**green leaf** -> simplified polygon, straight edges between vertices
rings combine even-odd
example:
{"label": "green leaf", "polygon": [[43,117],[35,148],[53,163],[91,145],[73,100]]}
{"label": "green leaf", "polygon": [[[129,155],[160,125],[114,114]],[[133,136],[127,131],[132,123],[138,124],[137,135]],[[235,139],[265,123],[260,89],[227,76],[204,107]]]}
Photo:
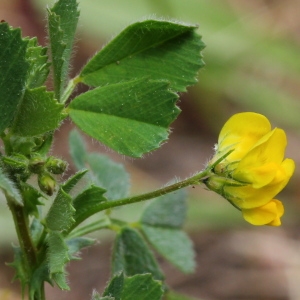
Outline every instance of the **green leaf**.
{"label": "green leaf", "polygon": [[27,88],[32,89],[40,86],[44,84],[46,80],[50,70],[50,63],[48,63],[47,49],[46,47],[42,47],[37,45],[37,38],[33,38],[29,40],[26,54],[26,58],[30,65],[28,73],[27,84]]}
{"label": "green leaf", "polygon": [[43,203],[39,201],[39,198],[44,198],[44,196],[36,189],[30,185],[26,183],[21,182],[21,193],[24,200],[24,207],[27,214],[35,216],[37,219],[39,216],[39,214],[38,207],[36,206],[43,205]]}
{"label": "green leaf", "polygon": [[79,11],[77,9],[78,5],[76,0],[58,0],[54,5],[48,12],[48,26],[52,59],[53,68],[54,72],[54,85],[55,95],[58,100],[60,100],[63,92],[67,76],[72,49],[79,15]]}
{"label": "green leaf", "polygon": [[178,191],[161,196],[152,201],[146,208],[143,213],[141,219],[141,223],[148,225],[164,227],[171,228],[181,228],[185,220],[187,208],[186,199],[186,194],[184,190],[178,190]]}
{"label": "green leaf", "polygon": [[22,253],[22,251],[20,247],[13,246],[14,257],[14,261],[12,263],[8,263],[7,265],[13,267],[15,270],[15,274],[13,280],[19,279],[18,280],[20,281],[22,289],[22,294],[24,293],[26,285],[28,281],[28,274],[26,265],[24,261],[24,253]]}
{"label": "green leaf", "polygon": [[66,278],[66,273],[64,272],[58,272],[60,273],[55,273],[52,275],[52,279],[57,285],[61,290],[70,290],[70,288],[67,283]]}
{"label": "green leaf", "polygon": [[0,23],[0,96],[0,133],[2,133],[10,124],[13,119],[17,107],[23,95],[29,65],[26,59],[26,52],[28,40],[23,40],[21,37],[21,33],[20,29],[13,29],[8,26],[8,24],[3,22],[4,23]]}
{"label": "green leaf", "polygon": [[130,277],[124,277],[123,273],[114,276],[109,285],[105,290],[103,296],[112,297],[116,300],[160,300],[163,294],[163,291],[161,282],[154,280],[151,274],[140,274]]}
{"label": "green leaf", "polygon": [[40,220],[34,217],[30,225],[30,233],[33,241],[36,246],[39,241],[44,229],[44,226],[42,224]]}
{"label": "green leaf", "polygon": [[72,226],[72,225],[75,221],[73,217],[75,212],[75,210],[73,206],[72,205],[72,199],[70,195],[65,192],[61,187],[55,198],[55,199],[48,212],[45,220],[48,228],[51,230],[56,231],[61,231],[66,230]]}
{"label": "green leaf", "polygon": [[4,192],[10,199],[11,202],[12,200],[15,204],[22,205],[23,205],[23,200],[19,192],[15,186],[14,182],[11,181],[4,172],[0,169],[0,189],[4,191]]}
{"label": "green leaf", "polygon": [[50,277],[61,289],[65,290],[69,290],[69,286],[67,285],[66,280],[65,266],[70,260],[68,248],[62,234],[56,231],[50,231],[47,240],[48,247],[47,250],[47,259]]}
{"label": "green leaf", "polygon": [[79,171],[69,178],[68,179],[62,186],[62,189],[67,193],[69,193],[77,184],[84,176],[88,171],[87,169],[85,170]]}
{"label": "green leaf", "polygon": [[63,116],[62,113],[64,106],[53,99],[53,93],[47,92],[45,87],[41,87],[34,89],[30,90],[26,90],[24,96],[23,100],[20,105],[14,121],[13,128],[14,133],[21,136],[34,136],[48,132],[57,128]]}
{"label": "green leaf", "polygon": [[49,267],[49,271],[51,275],[55,273],[60,273],[64,272],[64,266],[68,261],[69,263],[70,259],[68,253],[68,248],[61,233],[60,233],[56,231],[50,231],[47,240],[48,247],[47,250],[47,258]]}
{"label": "green leaf", "polygon": [[41,293],[41,287],[44,283],[46,281],[52,284],[52,280],[50,279],[49,274],[48,266],[46,262],[44,262],[36,269],[34,271],[31,277],[30,281],[29,300],[42,299],[43,295]]}
{"label": "green leaf", "polygon": [[105,190],[99,187],[95,186],[92,185],[92,186],[85,190],[76,197],[73,202],[73,205],[76,211],[75,210],[74,218],[77,225],[92,215],[98,212],[99,210],[99,206],[101,207],[103,202],[108,200],[102,195],[105,193]]}
{"label": "green leaf", "polygon": [[69,107],[69,112],[71,118],[77,126],[89,135],[103,143],[119,153],[135,157],[139,157],[143,154],[159,147],[161,143],[167,139],[168,135],[168,128],[171,122],[176,118],[180,111],[175,104],[177,100],[178,96],[168,89],[168,83],[161,81],[149,81],[145,79],[140,79],[97,88],[93,90],[80,95],[72,101]]}
{"label": "green leaf", "polygon": [[180,230],[185,220],[187,208],[186,201],[186,194],[184,190],[180,190],[157,198],[148,205],[144,211],[141,218],[142,228],[143,231],[150,243],[154,246],[156,250],[168,260],[182,271],[186,273],[193,272],[195,267],[194,254],[192,243],[188,236],[184,232]]}
{"label": "green leaf", "polygon": [[204,64],[201,58],[200,52],[204,47],[201,37],[195,33],[196,26],[172,22],[156,20],[148,20],[132,24],[124,30],[98,53],[93,57],[83,69],[80,75],[83,82],[92,86],[101,86],[148,76],[152,79],[164,79],[170,81],[172,89],[178,91],[185,91],[187,86],[196,83],[197,72]]}
{"label": "green leaf", "polygon": [[155,279],[159,280],[163,280],[164,276],[157,263],[151,251],[148,247],[145,241],[139,232],[135,230],[130,228],[124,227],[121,231],[117,236],[114,244],[113,255],[113,275],[121,271],[127,276],[131,276],[137,274],[151,273]]}
{"label": "green leaf", "polygon": [[142,225],[142,229],[147,238],[157,251],[162,255],[174,265],[179,268],[182,272],[187,273],[192,273],[195,269],[195,254],[193,249],[193,245],[186,233],[181,230],[175,229],[164,228]]}
{"label": "green leaf", "polygon": [[92,245],[95,243],[95,239],[93,239],[85,237],[78,237],[67,240],[66,242],[68,249],[68,256],[69,256],[71,260],[78,260],[81,258],[75,255],[76,254],[81,250],[81,249]]}
{"label": "green leaf", "polygon": [[75,165],[78,170],[85,169],[86,167],[86,156],[87,152],[85,147],[85,143],[79,132],[76,130],[72,130],[69,135],[69,143],[70,153],[73,161]]}
{"label": "green leaf", "polygon": [[36,146],[35,142],[33,137],[22,137],[14,135],[10,137],[10,143],[12,148],[12,152],[25,155],[25,156],[29,156],[33,151]]}
{"label": "green leaf", "polygon": [[69,138],[71,155],[76,166],[78,170],[85,168],[88,164],[90,172],[88,174],[90,178],[96,185],[100,186],[106,190],[106,198],[109,200],[113,200],[122,198],[127,196],[129,192],[130,183],[129,182],[129,176],[122,164],[117,163],[113,161],[107,156],[96,153],[88,153],[86,150],[83,138],[81,136],[75,129],[70,134]]}
{"label": "green leaf", "polygon": [[123,272],[119,272],[121,273],[115,275],[111,280],[109,283],[109,284],[105,289],[103,296],[107,296],[114,297],[115,300],[121,299],[123,289],[124,285],[125,277]]}
{"label": "green leaf", "polygon": [[106,194],[105,195],[108,200],[114,200],[127,197],[129,193],[130,182],[129,181],[129,175],[126,171],[123,164],[117,163],[113,161],[107,156],[96,153],[92,153],[86,155],[86,160],[90,167],[91,172],[90,174],[96,185],[100,186],[106,190]]}

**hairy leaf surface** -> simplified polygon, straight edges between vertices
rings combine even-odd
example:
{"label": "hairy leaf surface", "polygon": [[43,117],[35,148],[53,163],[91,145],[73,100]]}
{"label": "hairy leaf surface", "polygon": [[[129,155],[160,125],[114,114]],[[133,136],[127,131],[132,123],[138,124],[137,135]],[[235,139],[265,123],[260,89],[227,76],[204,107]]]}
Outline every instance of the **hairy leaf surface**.
{"label": "hairy leaf surface", "polygon": [[169,83],[162,81],[149,81],[145,79],[140,79],[97,88],[79,96],[72,101],[69,107],[70,117],[78,127],[92,137],[96,139],[118,152],[127,155],[135,157],[139,157],[143,154],[159,147],[162,142],[166,140],[168,136],[170,123],[176,118],[180,111],[176,105],[175,106],[178,96],[169,90]]}
{"label": "hairy leaf surface", "polygon": [[26,90],[22,101],[19,107],[14,121],[12,130],[16,134],[20,136],[34,136],[45,133],[49,131],[54,130],[58,127],[61,120],[63,116],[62,111],[64,107],[63,104],[59,104],[53,97],[53,92],[47,92],[45,87],[40,87],[35,89],[30,90]]}
{"label": "hairy leaf surface", "polygon": [[55,94],[56,98],[60,101],[64,89],[69,67],[69,64],[73,45],[79,14],[77,0],[58,0],[52,8],[48,10],[48,26],[52,59],[53,68],[54,72],[54,86]]}
{"label": "hairy leaf surface", "polygon": [[28,40],[22,39],[20,29],[13,29],[9,27],[7,23],[0,23],[0,96],[0,133],[2,133],[10,124],[14,117],[16,109],[22,98],[26,82],[28,69],[29,69],[29,64],[26,59],[26,53]]}
{"label": "hairy leaf surface", "polygon": [[204,64],[201,58],[200,52],[204,47],[201,37],[195,33],[196,26],[176,22],[172,22],[157,20],[147,20],[132,24],[125,29],[89,61],[80,74],[83,82],[92,86],[101,86],[148,76],[152,79],[163,79],[169,81],[173,90],[180,91],[185,91],[187,86],[196,83],[197,72]]}

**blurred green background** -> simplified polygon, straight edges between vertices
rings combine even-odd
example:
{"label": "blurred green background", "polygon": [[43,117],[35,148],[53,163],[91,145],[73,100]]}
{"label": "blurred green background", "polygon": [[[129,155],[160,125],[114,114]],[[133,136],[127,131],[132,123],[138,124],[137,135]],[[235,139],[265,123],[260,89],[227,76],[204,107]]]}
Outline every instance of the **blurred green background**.
{"label": "blurred green background", "polygon": [[[286,130],[288,137],[287,157],[293,158],[298,165],[300,158],[299,152],[300,106],[300,0],[258,0],[254,1],[236,0],[81,0],[79,4],[81,13],[71,75],[75,75],[92,55],[128,24],[141,19],[154,17],[158,18],[175,19],[190,23],[197,23],[206,46],[203,53],[206,66],[200,71],[198,84],[190,88],[188,94],[182,94],[179,105],[183,111],[179,118],[172,126],[172,133],[169,141],[160,149],[140,160],[125,159],[109,151],[97,143],[89,142],[89,148],[93,151],[100,151],[125,164],[132,176],[133,192],[140,192],[160,186],[176,176],[183,178],[201,169],[213,154],[212,148],[217,139],[218,133],[223,124],[232,114],[243,111],[254,111],[266,115],[274,126],[280,127]],[[242,230],[258,230],[245,223],[237,211],[217,195],[198,187],[190,190],[190,206],[187,227],[192,233],[198,235],[200,230],[217,232]],[[0,0],[1,18],[6,20],[13,26],[23,27],[23,35],[38,36],[40,43],[45,45],[47,41],[45,37],[45,7],[55,2],[48,0]],[[300,223],[299,178],[298,168],[288,187],[280,194],[280,199],[284,201],[286,209],[282,227],[285,232],[295,232]],[[0,202],[0,229],[0,243],[11,242],[11,236],[15,236],[5,203]],[[62,157],[69,157],[67,141],[68,133],[72,125],[66,122],[57,134],[53,152]],[[139,209],[128,208],[119,211],[126,218],[137,218]],[[278,234],[272,229],[267,229],[270,234]],[[277,298],[280,299],[300,299],[296,298]],[[84,88],[80,87],[79,92]]]}

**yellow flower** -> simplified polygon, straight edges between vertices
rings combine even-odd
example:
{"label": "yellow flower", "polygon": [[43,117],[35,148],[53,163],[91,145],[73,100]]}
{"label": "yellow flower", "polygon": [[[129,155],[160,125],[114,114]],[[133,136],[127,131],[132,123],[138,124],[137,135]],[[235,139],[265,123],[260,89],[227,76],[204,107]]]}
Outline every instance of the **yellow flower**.
{"label": "yellow flower", "polygon": [[285,133],[282,129],[276,128],[271,131],[271,125],[267,118],[262,115],[250,112],[235,114],[226,123],[220,133],[216,153],[210,164],[216,163],[220,158],[230,151],[232,151],[228,156],[214,167],[214,175],[210,177],[206,180],[206,185],[211,189],[219,193],[236,207],[241,210],[245,220],[254,225],[266,225],[279,226],[281,217],[284,211],[282,203],[278,200],[273,199],[287,184],[295,169],[295,165],[293,159],[284,159],[285,150],[287,142]]}

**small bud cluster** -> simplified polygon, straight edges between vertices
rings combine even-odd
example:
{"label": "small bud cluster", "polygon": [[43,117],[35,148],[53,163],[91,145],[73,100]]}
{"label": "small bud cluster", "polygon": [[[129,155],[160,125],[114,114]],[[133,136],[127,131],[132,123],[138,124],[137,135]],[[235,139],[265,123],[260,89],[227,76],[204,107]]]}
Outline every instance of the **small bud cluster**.
{"label": "small bud cluster", "polygon": [[[44,137],[34,141],[30,138],[21,138],[21,142],[13,139],[13,136],[11,139],[12,151],[11,155],[1,156],[1,161],[3,165],[13,177],[17,179],[17,181],[26,182],[32,174],[37,174],[38,178],[38,184],[41,190],[46,194],[50,196],[54,193],[56,185],[56,179],[50,174],[58,175],[63,174],[67,167],[67,163],[60,159],[52,156],[46,157],[38,151],[33,151],[33,149],[41,149],[45,142]],[[15,152],[13,150],[19,150],[22,154]]]}

